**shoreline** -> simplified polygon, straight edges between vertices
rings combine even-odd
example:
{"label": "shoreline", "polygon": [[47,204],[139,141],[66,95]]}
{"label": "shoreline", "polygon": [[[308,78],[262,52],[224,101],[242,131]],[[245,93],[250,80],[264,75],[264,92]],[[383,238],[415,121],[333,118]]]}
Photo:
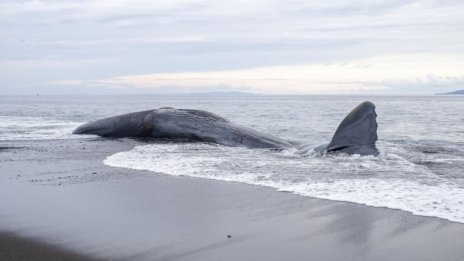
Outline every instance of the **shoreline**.
{"label": "shoreline", "polygon": [[[14,200],[0,202],[0,231],[10,231],[10,233],[0,233],[0,241],[13,244],[19,255],[19,250],[32,254],[43,245],[52,260],[54,254],[78,253],[75,260],[113,259],[128,260],[285,260],[298,260],[310,258],[322,260],[461,260],[464,256],[464,224],[433,217],[422,217],[404,211],[345,202],[320,199],[280,192],[271,188],[232,182],[203,179],[181,176],[158,175],[151,172],[108,167],[101,162],[105,157],[119,151],[127,150],[141,143],[133,140],[107,140],[95,138],[89,139],[3,142],[1,147],[11,147],[0,151],[0,164],[7,171],[0,176],[0,198],[14,198]],[[0,255],[5,252],[5,246],[0,243]],[[14,234],[22,235],[18,240]]]}

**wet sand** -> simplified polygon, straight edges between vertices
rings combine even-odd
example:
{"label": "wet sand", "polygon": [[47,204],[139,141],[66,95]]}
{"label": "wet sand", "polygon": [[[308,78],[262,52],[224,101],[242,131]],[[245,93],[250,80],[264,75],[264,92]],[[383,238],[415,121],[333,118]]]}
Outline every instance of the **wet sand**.
{"label": "wet sand", "polygon": [[2,142],[0,153],[0,231],[7,231],[0,236],[0,257],[6,253],[17,260],[52,260],[60,255],[70,255],[60,260],[82,260],[86,257],[98,259],[129,260],[464,260],[464,224],[452,222],[436,218],[415,216],[407,212],[311,198],[276,191],[268,188],[238,183],[162,175],[151,172],[114,168],[103,165],[102,160],[113,153],[130,149],[140,142],[131,140],[76,139],[72,140]]}
{"label": "wet sand", "polygon": [[0,233],[0,260],[11,261],[64,261],[62,260],[71,261],[97,261],[97,259],[93,259],[61,248],[57,246],[53,246],[40,241],[37,241],[32,239],[22,238],[10,233]]}

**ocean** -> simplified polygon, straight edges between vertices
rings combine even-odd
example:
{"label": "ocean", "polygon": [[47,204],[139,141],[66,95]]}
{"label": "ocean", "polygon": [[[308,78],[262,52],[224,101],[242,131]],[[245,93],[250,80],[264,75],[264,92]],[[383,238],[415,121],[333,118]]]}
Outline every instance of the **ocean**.
{"label": "ocean", "polygon": [[137,96],[0,96],[0,148],[3,141],[22,140],[73,139],[84,137],[70,134],[73,129],[85,122],[129,112],[165,107],[200,109],[210,111],[242,125],[289,140],[315,147],[328,143],[341,120],[360,102],[370,100],[376,104],[379,140],[377,144],[380,154],[376,156],[319,155],[311,150],[303,156],[293,149],[281,151],[222,146],[204,143],[158,143],[151,141],[130,150],[107,156],[103,163],[114,167],[147,170],[152,171],[154,175],[188,176],[265,186],[305,196],[404,210],[422,216],[431,216],[464,223],[464,97],[460,96],[305,96],[217,95],[148,95]]}

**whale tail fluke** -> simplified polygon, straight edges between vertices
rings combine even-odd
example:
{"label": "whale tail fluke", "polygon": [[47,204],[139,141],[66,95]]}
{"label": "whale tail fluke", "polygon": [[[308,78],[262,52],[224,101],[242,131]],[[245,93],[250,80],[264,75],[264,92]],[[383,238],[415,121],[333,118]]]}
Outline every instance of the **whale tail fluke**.
{"label": "whale tail fluke", "polygon": [[377,155],[378,151],[375,145],[377,138],[377,128],[378,126],[376,120],[377,115],[375,111],[375,106],[372,102],[366,101],[360,104],[349,113],[339,125],[330,143],[327,147],[326,152],[341,152],[349,154],[372,155]]}

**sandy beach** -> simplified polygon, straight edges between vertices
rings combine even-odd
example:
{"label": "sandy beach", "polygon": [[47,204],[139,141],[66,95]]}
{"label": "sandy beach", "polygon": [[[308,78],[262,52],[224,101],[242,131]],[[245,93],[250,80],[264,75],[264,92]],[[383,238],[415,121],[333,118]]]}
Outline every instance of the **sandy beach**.
{"label": "sandy beach", "polygon": [[109,154],[130,149],[141,142],[132,140],[70,139],[56,140],[2,142],[0,153],[1,176],[0,183],[0,260],[269,260],[464,260],[464,224],[452,222],[437,218],[416,216],[403,211],[304,197],[263,187],[238,183],[159,174],[105,166],[102,162]]}

